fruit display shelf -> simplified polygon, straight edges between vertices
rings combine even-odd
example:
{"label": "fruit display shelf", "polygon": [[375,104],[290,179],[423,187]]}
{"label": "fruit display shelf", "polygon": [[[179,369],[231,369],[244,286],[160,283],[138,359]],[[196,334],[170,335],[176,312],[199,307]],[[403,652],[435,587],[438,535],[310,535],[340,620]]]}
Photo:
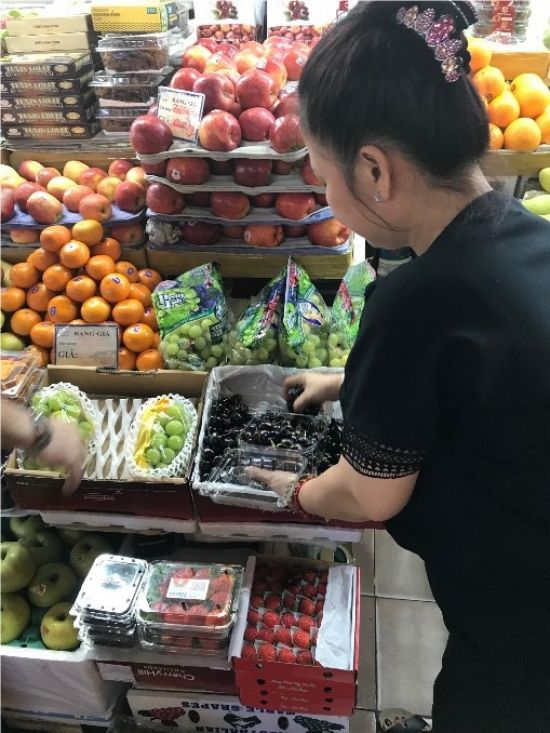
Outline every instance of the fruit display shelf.
{"label": "fruit display shelf", "polygon": [[516,176],[536,176],[542,168],[550,166],[550,145],[541,145],[539,149],[533,152],[521,152],[505,150],[497,150],[489,151],[484,157],[481,162],[481,166],[485,175],[495,177]]}
{"label": "fruit display shelf", "polygon": [[304,192],[325,193],[325,187],[305,184],[300,175],[293,173],[286,175],[273,174],[270,185],[250,187],[237,184],[232,176],[226,175],[212,175],[204,182],[199,185],[185,185],[179,184],[165,177],[154,175],[148,175],[147,180],[151,183],[158,183],[166,185],[183,194],[195,193],[199,188],[201,192],[236,191],[252,196],[274,193],[299,193]]}

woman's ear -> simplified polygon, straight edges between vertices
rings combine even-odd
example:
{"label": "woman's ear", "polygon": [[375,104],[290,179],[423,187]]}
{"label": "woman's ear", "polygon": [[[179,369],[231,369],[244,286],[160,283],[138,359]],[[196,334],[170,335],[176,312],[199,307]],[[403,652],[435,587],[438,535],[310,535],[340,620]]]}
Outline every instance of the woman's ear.
{"label": "woman's ear", "polygon": [[356,174],[358,179],[361,183],[361,188],[366,191],[369,198],[378,204],[386,202],[391,198],[392,191],[391,168],[389,157],[381,148],[373,145],[366,145],[361,148],[359,152]]}

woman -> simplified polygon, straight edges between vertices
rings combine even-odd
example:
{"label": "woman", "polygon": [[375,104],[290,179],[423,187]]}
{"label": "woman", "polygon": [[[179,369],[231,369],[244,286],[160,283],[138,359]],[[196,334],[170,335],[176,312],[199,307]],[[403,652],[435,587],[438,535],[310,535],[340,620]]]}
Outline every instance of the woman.
{"label": "woman", "polygon": [[364,312],[357,342],[348,361],[341,391],[339,377],[309,373],[288,379],[285,390],[300,384],[304,389],[294,408],[341,398],[345,422],[342,456],[338,464],[321,475],[296,484],[288,474],[255,474],[283,495],[291,488],[294,509],[326,518],[357,521],[381,519],[397,542],[424,558],[431,587],[450,634],[434,696],[433,716],[435,733],[523,733],[549,730],[550,684],[550,225],[490,188],[478,165],[489,144],[484,107],[469,79],[468,57],[463,32],[476,18],[469,2],[387,2],[362,2],[318,43],[305,68],[299,87],[303,128],[315,172],[324,182],[334,215],[379,248],[412,247],[418,257],[380,281]]}

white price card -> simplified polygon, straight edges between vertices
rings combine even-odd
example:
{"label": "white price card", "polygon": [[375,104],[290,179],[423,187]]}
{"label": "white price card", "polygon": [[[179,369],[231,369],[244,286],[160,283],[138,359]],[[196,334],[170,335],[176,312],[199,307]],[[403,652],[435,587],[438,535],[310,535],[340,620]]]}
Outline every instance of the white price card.
{"label": "white price card", "polygon": [[166,597],[171,599],[204,601],[207,597],[210,582],[209,579],[196,579],[172,578],[170,582]]}
{"label": "white price card", "polygon": [[174,137],[190,142],[196,143],[198,139],[198,134],[203,112],[205,98],[204,94],[166,87],[161,87],[159,91],[158,112],[158,117],[167,123],[171,129]]}
{"label": "white price card", "polygon": [[55,343],[54,348],[56,365],[75,366],[93,366],[101,368],[118,369],[119,331],[118,324],[89,324],[84,325],[70,324],[55,324]]}

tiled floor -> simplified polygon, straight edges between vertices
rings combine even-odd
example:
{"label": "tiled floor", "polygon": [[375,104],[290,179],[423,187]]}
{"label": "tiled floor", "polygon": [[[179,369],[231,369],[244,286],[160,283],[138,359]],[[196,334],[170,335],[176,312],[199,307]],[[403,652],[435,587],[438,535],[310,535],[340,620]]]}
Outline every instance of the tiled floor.
{"label": "tiled floor", "polygon": [[372,530],[366,532],[362,543],[354,547],[355,558],[361,568],[362,615],[361,644],[361,660],[359,676],[358,710],[353,720],[351,733],[370,733],[375,730],[374,718],[370,711],[391,707],[404,708],[426,717],[431,715],[432,689],[434,680],[440,668],[442,655],[446,640],[446,632],[439,609],[433,600],[422,561],[416,556],[400,548],[384,530]]}

